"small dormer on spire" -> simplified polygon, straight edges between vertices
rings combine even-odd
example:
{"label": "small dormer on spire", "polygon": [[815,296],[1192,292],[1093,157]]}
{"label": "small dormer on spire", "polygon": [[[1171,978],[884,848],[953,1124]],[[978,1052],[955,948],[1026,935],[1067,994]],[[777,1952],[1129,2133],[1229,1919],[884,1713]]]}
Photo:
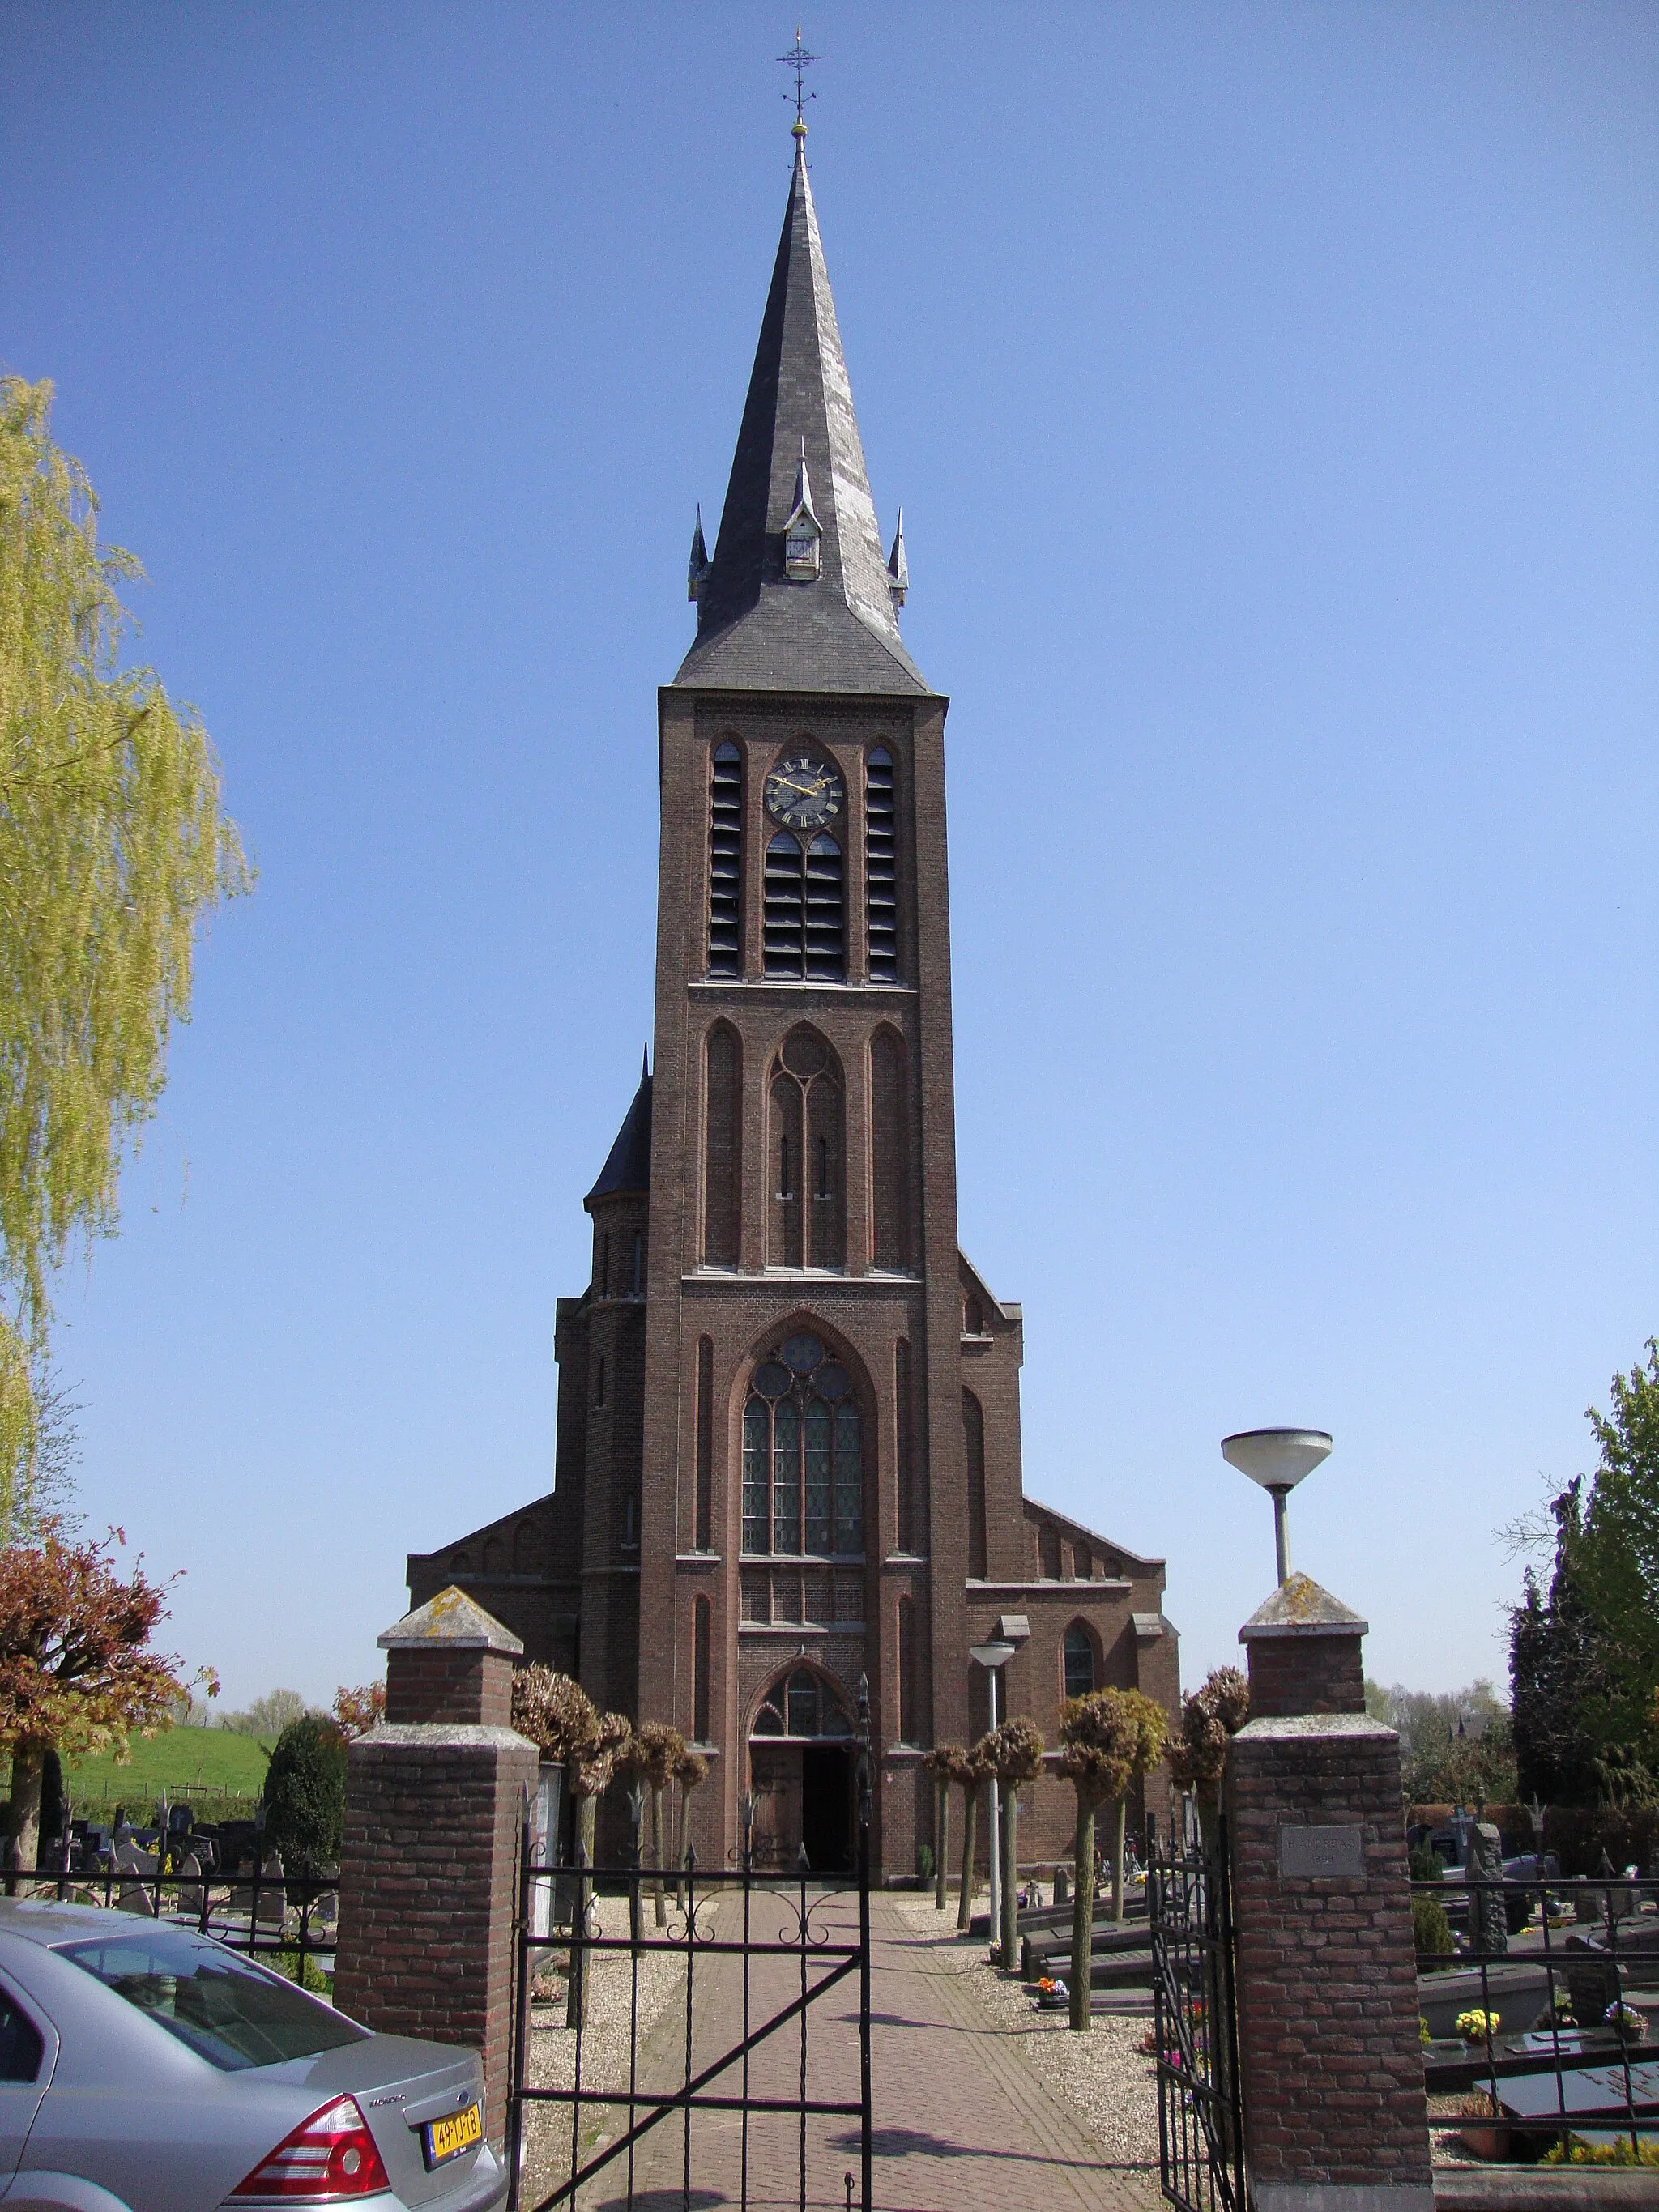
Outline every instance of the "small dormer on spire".
{"label": "small dormer on spire", "polygon": [[823,530],[813,510],[805,441],[801,438],[793,507],[784,530],[784,567],[786,578],[793,582],[816,581],[821,572]]}
{"label": "small dormer on spire", "polygon": [[908,585],[908,577],[902,525],[902,507],[898,511],[896,533],[887,565],[888,587],[896,609],[905,605]]}
{"label": "small dormer on spire", "polygon": [[688,566],[688,599],[694,603],[698,602],[711,565],[706,546],[699,502]]}

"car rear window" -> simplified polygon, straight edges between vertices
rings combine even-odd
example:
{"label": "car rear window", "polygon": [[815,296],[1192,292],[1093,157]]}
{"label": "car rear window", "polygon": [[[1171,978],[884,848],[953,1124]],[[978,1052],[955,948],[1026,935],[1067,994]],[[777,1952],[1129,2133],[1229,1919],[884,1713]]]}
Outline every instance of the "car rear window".
{"label": "car rear window", "polygon": [[314,2055],[363,2039],[368,2033],[293,1985],[221,1947],[184,1930],[160,1927],[136,1929],[59,1948],[59,1953],[178,2037],[198,2055],[223,2070],[239,2070]]}

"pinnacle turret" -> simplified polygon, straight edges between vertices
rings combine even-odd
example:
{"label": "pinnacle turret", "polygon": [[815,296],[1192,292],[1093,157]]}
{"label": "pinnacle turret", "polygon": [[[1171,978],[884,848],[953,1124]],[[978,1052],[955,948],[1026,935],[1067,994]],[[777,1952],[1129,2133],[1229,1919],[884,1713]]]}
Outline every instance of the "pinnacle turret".
{"label": "pinnacle turret", "polygon": [[696,516],[688,567],[688,599],[694,603],[699,599],[702,587],[708,576],[710,567],[701,517],[700,503],[696,510]]}
{"label": "pinnacle turret", "polygon": [[908,588],[908,562],[905,550],[902,520],[902,507],[898,509],[896,534],[887,564],[889,590],[896,605],[901,608],[904,605]]}

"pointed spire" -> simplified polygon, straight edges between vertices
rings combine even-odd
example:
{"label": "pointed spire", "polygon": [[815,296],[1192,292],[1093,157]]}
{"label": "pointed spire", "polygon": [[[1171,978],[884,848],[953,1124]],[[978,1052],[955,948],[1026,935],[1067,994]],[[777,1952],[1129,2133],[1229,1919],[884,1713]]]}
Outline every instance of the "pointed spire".
{"label": "pointed spire", "polygon": [[889,589],[896,605],[902,608],[905,603],[908,585],[908,576],[902,526],[902,507],[898,509],[896,530],[887,566]]}
{"label": "pointed spire", "polygon": [[883,552],[807,170],[804,124],[798,126],[788,200],[712,562],[697,593],[698,635],[676,679],[681,684],[725,689],[805,689],[913,694],[928,689],[901,642],[891,578]]}
{"label": "pointed spire", "polygon": [[649,1054],[649,1047],[648,1042],[642,1048],[641,1077],[641,1085],[650,1081]]}
{"label": "pointed spire", "polygon": [[699,599],[710,568],[701,516],[700,502],[696,510],[696,516],[688,567],[688,599],[694,603]]}

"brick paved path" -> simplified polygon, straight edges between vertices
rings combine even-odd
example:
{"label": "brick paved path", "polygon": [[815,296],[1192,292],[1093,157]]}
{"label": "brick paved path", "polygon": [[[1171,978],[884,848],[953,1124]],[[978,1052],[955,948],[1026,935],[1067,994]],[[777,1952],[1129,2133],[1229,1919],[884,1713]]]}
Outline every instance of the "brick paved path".
{"label": "brick paved path", "polygon": [[[1047,2212],[1144,2212],[1157,2201],[1156,2181],[1112,2167],[1015,2046],[986,2019],[963,1977],[908,1928],[889,1898],[872,1898],[874,2201],[878,2212],[997,2212],[1032,2202]],[[809,2094],[836,2100],[858,2099],[857,1984],[854,1975],[810,2010]],[[690,2212],[742,2203],[741,2121],[736,2114],[694,2114],[690,2145]],[[799,2121],[779,2115],[750,2117],[747,2204],[759,2212],[799,2205]],[[857,2119],[817,2118],[806,2123],[806,2203],[817,2212],[842,2212],[847,2172],[858,2203],[860,2142]],[[737,1959],[697,1960],[693,2028],[693,2070],[741,2039],[741,1967]],[[639,2212],[680,2212],[684,2171],[684,2118],[663,2120],[637,2148],[633,2202]],[[684,2011],[673,2002],[641,2053],[641,2082],[670,2087],[683,2079]],[[792,2022],[751,2058],[750,2094],[794,2094],[799,2080],[799,2036]],[[799,1993],[799,1971],[792,1960],[756,1962],[751,1992],[752,2016],[757,2022]],[[841,1942],[855,1936],[857,1898],[836,1893],[814,1899],[813,1917]],[[582,2192],[583,2212],[619,2212],[628,2197],[620,2160]],[[769,1938],[784,1910],[757,1897],[754,1936]],[[741,2078],[735,2067],[710,2089],[736,2094]]]}

